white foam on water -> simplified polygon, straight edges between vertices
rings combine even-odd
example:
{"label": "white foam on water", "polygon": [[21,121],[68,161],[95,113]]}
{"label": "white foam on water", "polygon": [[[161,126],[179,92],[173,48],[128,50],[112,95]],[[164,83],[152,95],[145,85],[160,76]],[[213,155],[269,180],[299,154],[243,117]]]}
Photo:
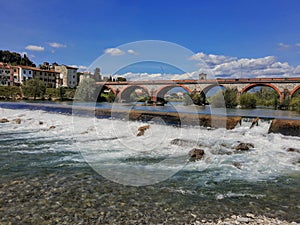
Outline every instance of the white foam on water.
{"label": "white foam on water", "polygon": [[[249,129],[250,123],[244,123],[233,130],[217,129],[210,129],[198,127],[176,127],[151,123],[150,129],[146,130],[144,136],[137,137],[138,127],[146,123],[135,121],[126,121],[107,119],[99,119],[50,113],[41,111],[19,110],[6,109],[2,108],[0,117],[5,117],[11,120],[20,117],[22,120],[21,124],[6,123],[0,125],[0,134],[14,132],[22,138],[33,138],[41,141],[45,140],[44,150],[27,150],[23,153],[34,154],[61,151],[79,151],[90,165],[96,167],[101,164],[100,168],[110,170],[121,170],[115,173],[122,177],[127,170],[128,172],[126,179],[134,179],[127,183],[134,182],[138,173],[143,174],[147,180],[147,172],[159,174],[169,170],[176,171],[182,170],[198,172],[208,171],[198,180],[205,180],[209,179],[219,181],[231,179],[236,179],[256,181],[269,179],[286,174],[300,173],[299,154],[285,151],[289,148],[300,148],[300,137],[290,137],[279,134],[268,134],[269,122],[259,122],[259,126]],[[202,160],[194,162],[189,162],[188,152],[194,147],[203,148],[206,154]],[[254,149],[243,152],[236,152],[233,147],[240,142],[254,144]],[[185,139],[191,141],[191,145],[176,146],[171,144],[172,140],[178,138]],[[60,141],[54,144],[48,145],[47,140],[65,140],[68,144]],[[67,157],[62,159],[78,161],[78,157]],[[22,147],[27,148],[29,147],[20,145],[18,151],[22,152]],[[194,143],[201,143],[200,147]],[[44,122],[41,126],[38,121]],[[55,125],[54,129],[48,128]],[[240,168],[235,167],[237,163]]]}

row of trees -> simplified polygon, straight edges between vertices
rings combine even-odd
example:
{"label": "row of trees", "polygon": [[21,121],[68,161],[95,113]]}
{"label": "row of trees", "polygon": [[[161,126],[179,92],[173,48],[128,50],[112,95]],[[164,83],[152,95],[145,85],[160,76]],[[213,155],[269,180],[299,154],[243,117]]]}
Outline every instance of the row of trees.
{"label": "row of trees", "polygon": [[23,87],[22,88],[24,96],[28,98],[33,98],[35,101],[37,98],[42,99],[46,99],[51,100],[55,99],[64,100],[68,100],[73,99],[73,98],[75,94],[75,89],[67,88],[68,87],[52,88],[47,88],[44,83],[44,82],[38,79],[32,79],[28,81],[27,81]]}
{"label": "row of trees", "polygon": [[44,83],[45,82],[38,80],[40,79],[32,79],[27,81],[25,81],[27,82],[23,85],[19,87],[13,86],[0,86],[0,98],[7,99],[19,99],[23,98],[28,99],[35,99],[33,100],[39,99],[43,100],[44,99],[50,100],[57,99],[62,100],[73,99],[76,90],[72,89],[63,87],[57,88],[47,88]]}
{"label": "row of trees", "polygon": [[184,94],[184,101],[187,106],[193,104],[198,105],[202,105],[209,104],[215,107],[235,108],[238,106],[249,109],[254,108],[258,106],[265,106],[272,107],[275,109],[279,108],[282,109],[291,109],[300,111],[300,91],[294,94],[293,98],[287,97],[280,103],[280,98],[278,94],[275,90],[266,87],[262,87],[259,91],[253,92],[247,92],[239,95],[237,89],[227,89],[220,91],[216,93],[212,96],[207,99],[206,100],[205,96],[195,92],[193,92],[190,94]]}

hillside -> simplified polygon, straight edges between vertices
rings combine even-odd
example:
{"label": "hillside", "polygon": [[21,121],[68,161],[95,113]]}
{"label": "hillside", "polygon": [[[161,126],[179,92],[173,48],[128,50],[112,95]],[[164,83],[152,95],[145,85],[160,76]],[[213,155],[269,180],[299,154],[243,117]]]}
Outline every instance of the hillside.
{"label": "hillside", "polygon": [[21,54],[15,52],[11,52],[7,50],[0,50],[0,62],[7,63],[14,65],[18,65],[31,66],[36,67],[36,66],[26,55],[25,53],[23,57],[22,58]]}

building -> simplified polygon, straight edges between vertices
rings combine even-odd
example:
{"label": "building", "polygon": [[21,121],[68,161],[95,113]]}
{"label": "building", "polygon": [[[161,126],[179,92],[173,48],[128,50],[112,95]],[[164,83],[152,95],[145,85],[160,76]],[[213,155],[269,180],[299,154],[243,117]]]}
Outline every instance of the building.
{"label": "building", "polygon": [[[9,64],[0,62],[0,86],[19,86],[20,84],[20,68],[17,66],[13,66]],[[27,72],[26,70],[26,75],[29,74],[28,70]]]}
{"label": "building", "polygon": [[16,66],[15,71],[19,73],[20,83],[20,84],[24,84],[27,80],[34,79],[38,79],[44,82],[45,86],[51,88],[57,88],[61,86],[62,85],[62,81],[60,78],[60,73],[53,70],[43,69],[38,68],[34,67],[26,66]]}
{"label": "building", "polygon": [[67,87],[73,88],[77,86],[77,69],[79,68],[63,65],[60,66],[56,63],[50,64],[46,62],[38,68],[37,67],[23,66],[13,66],[9,64],[3,63],[0,62],[0,86],[19,86],[23,84],[27,81],[31,79],[38,79],[44,82],[45,86],[50,88]]}
{"label": "building", "polygon": [[13,86],[13,78],[11,74],[12,66],[11,66],[8,64],[4,63],[0,63],[0,85],[3,86]]}
{"label": "building", "polygon": [[57,88],[61,86],[62,82],[60,78],[60,73],[53,70],[43,69],[38,68],[34,67],[24,66],[15,66],[13,72],[13,77],[16,78],[18,73],[19,82],[17,81],[14,83],[24,84],[27,80],[34,79],[38,79],[44,82],[45,86],[51,88]]}
{"label": "building", "polygon": [[61,86],[62,86],[62,80],[60,77],[60,73],[56,71],[52,70],[45,70],[37,68],[36,67],[33,71],[33,77],[36,79],[38,79],[44,82],[45,86],[51,88],[57,88]]}
{"label": "building", "polygon": [[46,87],[55,88],[59,87],[62,85],[62,81],[60,78],[60,73],[53,70],[46,70],[34,67],[24,66],[12,66],[8,64],[6,64],[0,63],[0,85],[5,86],[18,86],[23,84],[27,81],[31,79],[38,79],[44,82],[44,83]]}
{"label": "building", "polygon": [[208,74],[202,73],[200,74],[199,75],[199,80],[206,80],[207,79],[207,75]]}
{"label": "building", "polygon": [[54,65],[55,71],[60,73],[60,77],[62,80],[62,86],[67,87],[73,88],[77,86],[78,85],[77,78],[77,72],[78,68],[65,65]]}
{"label": "building", "polygon": [[20,84],[24,84],[27,80],[29,80],[33,78],[33,70],[38,68],[36,68],[27,66],[17,66],[19,75],[19,80]]}
{"label": "building", "polygon": [[82,73],[81,72],[79,79],[79,85],[81,81],[82,82],[83,79],[90,78],[94,79],[94,75],[89,72],[90,71],[86,71]]}

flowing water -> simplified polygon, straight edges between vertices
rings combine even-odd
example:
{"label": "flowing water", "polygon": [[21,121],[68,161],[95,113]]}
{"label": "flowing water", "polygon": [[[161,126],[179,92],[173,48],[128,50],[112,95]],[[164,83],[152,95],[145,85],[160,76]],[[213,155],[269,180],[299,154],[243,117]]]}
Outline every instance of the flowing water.
{"label": "flowing water", "polygon": [[[287,151],[288,148],[300,149],[300,137],[284,136],[280,134],[267,134],[271,122],[267,120],[259,122],[259,126],[249,129],[251,122],[245,121],[233,130],[215,129],[200,127],[177,127],[152,122],[144,136],[136,137],[137,129],[144,123],[137,121],[114,120],[110,118],[98,119],[72,115],[69,107],[62,111],[54,107],[32,110],[32,106],[27,106],[15,104],[13,109],[2,107],[0,111],[1,118],[5,117],[11,121],[16,118],[21,118],[21,125],[12,122],[0,124],[0,218],[0,222],[20,221],[30,223],[47,224],[54,219],[55,223],[77,224],[81,222],[87,224],[99,223],[124,224],[126,219],[130,219],[132,224],[143,219],[147,223],[162,223],[173,224],[186,223],[196,218],[208,218],[213,219],[234,214],[244,214],[249,212],[299,222],[300,154],[296,151]],[[195,147],[202,148],[205,152],[204,159],[194,162],[189,161],[188,152]],[[241,143],[252,143],[254,147],[247,151],[239,151],[234,148]]]}

